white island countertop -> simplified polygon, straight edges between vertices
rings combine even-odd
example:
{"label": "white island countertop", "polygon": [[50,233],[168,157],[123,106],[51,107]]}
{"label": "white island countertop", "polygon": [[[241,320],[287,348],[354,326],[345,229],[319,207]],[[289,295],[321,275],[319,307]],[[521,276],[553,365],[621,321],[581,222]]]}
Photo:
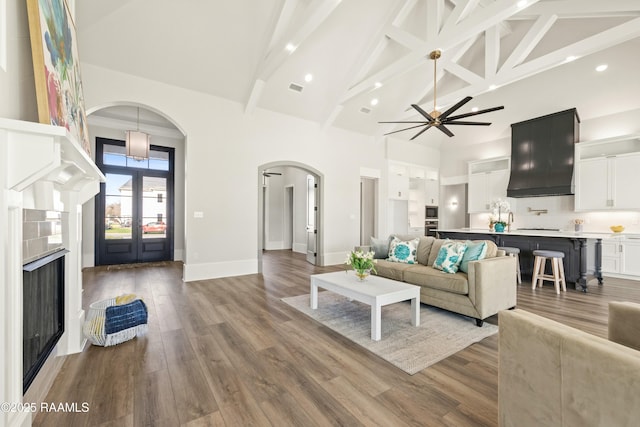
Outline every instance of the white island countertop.
{"label": "white island countertop", "polygon": [[543,237],[581,238],[590,239],[605,239],[629,237],[640,237],[640,234],[603,232],[579,232],[564,230],[552,230],[512,229],[511,231],[497,232],[488,229],[478,228],[458,228],[456,229],[437,229],[438,232],[472,233],[483,234],[510,235],[532,236]]}

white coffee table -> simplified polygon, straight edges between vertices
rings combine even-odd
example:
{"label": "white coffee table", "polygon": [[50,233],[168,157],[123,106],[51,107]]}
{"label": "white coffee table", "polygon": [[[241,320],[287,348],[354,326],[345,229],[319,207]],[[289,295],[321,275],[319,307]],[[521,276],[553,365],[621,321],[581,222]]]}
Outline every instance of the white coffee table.
{"label": "white coffee table", "polygon": [[372,275],[362,282],[358,280],[352,271],[345,271],[322,274],[311,275],[310,298],[310,305],[313,310],[318,308],[318,291],[319,287],[344,296],[371,306],[371,339],[377,341],[381,340],[381,310],[382,306],[404,301],[411,300],[411,322],[413,326],[420,326],[420,287]]}

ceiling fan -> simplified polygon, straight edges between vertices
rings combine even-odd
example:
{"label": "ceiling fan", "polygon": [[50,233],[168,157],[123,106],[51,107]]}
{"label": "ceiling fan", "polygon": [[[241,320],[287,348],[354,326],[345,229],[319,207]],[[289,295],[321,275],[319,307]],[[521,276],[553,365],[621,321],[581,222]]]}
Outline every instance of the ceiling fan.
{"label": "ceiling fan", "polygon": [[427,120],[421,121],[383,121],[377,123],[398,123],[417,124],[417,125],[383,134],[387,135],[412,129],[425,127],[410,139],[415,139],[431,127],[435,127],[450,137],[455,135],[444,125],[474,125],[487,126],[491,124],[490,122],[484,122],[464,121],[458,120],[464,118],[494,111],[504,109],[504,106],[495,107],[473,112],[451,116],[452,113],[457,110],[470,101],[472,97],[468,96],[463,99],[444,112],[441,112],[436,109],[436,70],[437,60],[441,55],[441,50],[435,50],[431,52],[429,57],[434,61],[434,84],[433,88],[434,96],[434,107],[432,112],[428,113],[416,104],[410,105],[423,116]]}

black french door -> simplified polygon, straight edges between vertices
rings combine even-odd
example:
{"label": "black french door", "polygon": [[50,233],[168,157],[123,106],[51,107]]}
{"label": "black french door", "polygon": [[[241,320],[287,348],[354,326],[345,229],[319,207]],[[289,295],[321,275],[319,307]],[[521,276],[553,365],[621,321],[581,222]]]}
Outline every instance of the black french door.
{"label": "black french door", "polygon": [[101,138],[96,138],[96,163],[106,177],[106,183],[101,184],[101,191],[96,197],[96,252],[95,265],[107,265],[173,260],[174,224],[174,148],[151,146],[149,159],[138,160],[125,155],[124,141]]}

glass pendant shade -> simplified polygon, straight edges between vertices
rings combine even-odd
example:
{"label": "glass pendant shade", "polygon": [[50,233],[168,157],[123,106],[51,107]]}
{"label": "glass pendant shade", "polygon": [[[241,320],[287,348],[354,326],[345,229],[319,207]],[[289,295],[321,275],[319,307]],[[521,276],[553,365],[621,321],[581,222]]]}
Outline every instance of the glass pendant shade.
{"label": "glass pendant shade", "polygon": [[126,131],[126,155],[134,158],[135,159],[145,159],[149,157],[150,135],[143,132],[137,131]]}

